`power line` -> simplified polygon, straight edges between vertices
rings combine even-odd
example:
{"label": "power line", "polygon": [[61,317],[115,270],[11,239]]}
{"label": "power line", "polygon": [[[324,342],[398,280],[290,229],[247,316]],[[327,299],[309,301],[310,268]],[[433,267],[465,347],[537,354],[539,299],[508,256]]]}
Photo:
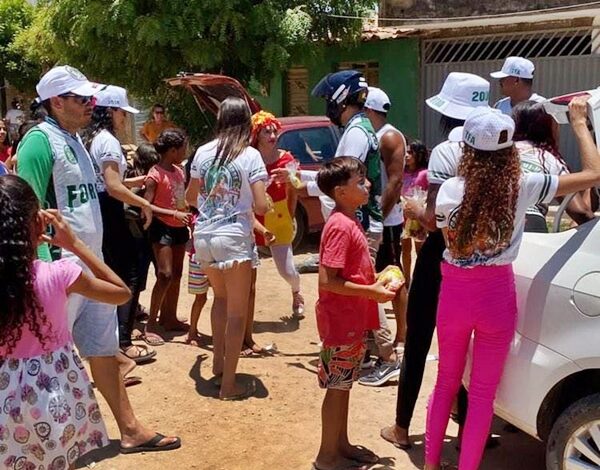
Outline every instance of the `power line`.
{"label": "power line", "polygon": [[403,17],[387,18],[368,17],[345,15],[328,14],[327,16],[334,18],[364,20],[395,21],[400,20],[410,22],[427,22],[431,23],[447,21],[460,20],[485,19],[489,19],[525,15],[529,15],[539,13],[544,13],[556,11],[561,11],[577,9],[584,7],[600,5],[600,1],[595,1],[582,4],[566,6],[555,7],[543,9],[525,11],[509,13],[502,13],[487,15],[471,16],[453,17],[439,18],[435,17],[423,18],[407,18]]}

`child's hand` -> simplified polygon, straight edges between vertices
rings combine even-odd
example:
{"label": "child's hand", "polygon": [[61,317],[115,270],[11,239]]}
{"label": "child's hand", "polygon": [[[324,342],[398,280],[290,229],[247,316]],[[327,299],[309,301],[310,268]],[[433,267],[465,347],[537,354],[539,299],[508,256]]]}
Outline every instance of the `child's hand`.
{"label": "child's hand", "polygon": [[49,224],[53,226],[55,233],[51,239],[48,235],[43,235],[43,240],[49,242],[53,245],[72,251],[75,244],[80,241],[76,234],[75,234],[66,220],[64,220],[58,210],[54,209],[50,209],[46,210],[41,210],[40,212],[46,224]]}
{"label": "child's hand", "polygon": [[189,225],[191,218],[191,213],[183,212],[176,210],[173,215],[174,218],[179,221],[186,225]]}
{"label": "child's hand", "polygon": [[370,298],[375,301],[379,303],[385,303],[394,299],[397,293],[385,287],[384,283],[381,281],[377,281],[375,284],[371,285],[371,289]]}
{"label": "child's hand", "polygon": [[265,243],[266,246],[270,246],[276,239],[275,235],[270,231],[269,230],[265,230],[262,235],[264,235],[263,236]]}

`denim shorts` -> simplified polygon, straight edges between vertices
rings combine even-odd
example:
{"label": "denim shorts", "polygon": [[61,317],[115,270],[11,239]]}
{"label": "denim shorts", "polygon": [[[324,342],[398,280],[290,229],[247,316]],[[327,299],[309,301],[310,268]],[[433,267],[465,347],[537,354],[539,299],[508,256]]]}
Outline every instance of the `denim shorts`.
{"label": "denim shorts", "polygon": [[204,268],[209,267],[224,270],[232,268],[235,264],[250,261],[251,261],[254,268],[258,259],[254,239],[250,236],[215,235],[211,234],[197,235],[194,237],[195,257],[196,261]]}
{"label": "denim shorts", "polygon": [[100,357],[115,356],[119,350],[118,326],[116,310],[116,306],[94,301],[77,294],[71,294],[68,299],[67,308],[69,324],[75,345],[82,357]]}

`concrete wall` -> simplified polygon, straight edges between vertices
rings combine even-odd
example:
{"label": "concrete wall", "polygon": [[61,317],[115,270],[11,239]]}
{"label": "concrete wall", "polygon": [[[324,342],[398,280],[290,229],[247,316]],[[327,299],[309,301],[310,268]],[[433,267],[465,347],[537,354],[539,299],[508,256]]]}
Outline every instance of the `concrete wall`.
{"label": "concrete wall", "polygon": [[[415,39],[399,39],[393,40],[362,42],[353,47],[327,46],[318,57],[296,65],[309,68],[309,91],[313,88],[323,76],[338,69],[338,64],[342,62],[379,62],[379,87],[387,92],[392,102],[392,107],[389,114],[390,122],[403,131],[407,136],[414,137],[418,135],[420,106],[418,102],[420,88],[419,41]],[[279,75],[271,82],[269,97],[256,96],[260,103],[266,108],[281,116],[285,114],[285,76]],[[323,115],[325,110],[324,100],[311,97],[309,101],[309,114],[314,115]]]}
{"label": "concrete wall", "polygon": [[[522,0],[505,0],[501,2],[494,0],[480,0],[476,2],[469,0],[380,0],[380,18],[410,17],[444,17],[467,16],[498,13],[516,12],[554,7],[576,5],[590,2],[587,0],[539,0],[523,2]],[[391,22],[385,22],[381,25],[389,25]]]}

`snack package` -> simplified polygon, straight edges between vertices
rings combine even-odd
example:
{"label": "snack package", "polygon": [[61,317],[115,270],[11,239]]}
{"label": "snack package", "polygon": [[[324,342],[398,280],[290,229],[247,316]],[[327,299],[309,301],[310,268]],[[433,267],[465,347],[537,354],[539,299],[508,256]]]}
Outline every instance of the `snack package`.
{"label": "snack package", "polygon": [[588,116],[590,123],[594,129],[596,141],[600,143],[600,88],[593,90],[581,91],[555,97],[547,100],[543,102],[544,108],[548,114],[552,115],[555,120],[558,124],[569,124],[568,111],[568,106],[572,99],[579,96],[589,97],[588,102]]}
{"label": "snack package", "polygon": [[302,185],[302,183],[298,173],[299,165],[297,161],[293,161],[286,164],[285,166],[289,173],[290,182],[294,188],[299,189]]}
{"label": "snack package", "polygon": [[402,272],[399,267],[395,266],[390,266],[383,271],[378,277],[378,281],[382,281],[384,283],[385,287],[393,291],[397,290],[401,287],[405,280],[405,278]]}
{"label": "snack package", "polygon": [[[426,229],[416,220],[412,220],[405,217],[404,228],[402,236],[404,238],[413,238],[418,241],[424,241],[427,235]],[[425,208],[427,197],[427,191],[415,186],[411,189],[407,195],[402,198],[403,203],[409,201],[414,202],[421,207]]]}

